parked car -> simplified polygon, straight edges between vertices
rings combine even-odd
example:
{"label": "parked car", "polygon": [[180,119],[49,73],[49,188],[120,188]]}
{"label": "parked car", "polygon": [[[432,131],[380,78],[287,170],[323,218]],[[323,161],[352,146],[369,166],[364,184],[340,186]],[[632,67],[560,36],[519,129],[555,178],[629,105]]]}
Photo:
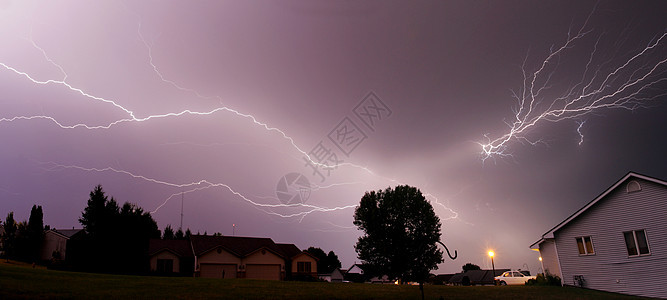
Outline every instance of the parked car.
{"label": "parked car", "polygon": [[536,276],[528,276],[523,273],[519,271],[507,271],[500,275],[494,278],[494,279],[498,285],[523,285],[530,279],[536,279]]}

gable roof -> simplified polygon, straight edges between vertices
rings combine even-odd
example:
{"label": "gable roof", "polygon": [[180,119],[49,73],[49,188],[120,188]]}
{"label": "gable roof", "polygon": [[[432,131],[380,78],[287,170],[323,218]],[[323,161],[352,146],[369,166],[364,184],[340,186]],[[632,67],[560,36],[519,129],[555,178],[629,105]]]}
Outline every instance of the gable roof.
{"label": "gable roof", "polygon": [[667,182],[662,180],[633,172],[629,172],[622,178],[587,204],[583,207],[548,231],[536,242],[530,246],[531,249],[535,249],[535,246],[539,244],[548,239],[554,239],[554,233],[566,225],[592,207],[597,203],[603,199],[610,193],[622,184],[628,181],[632,178],[636,178],[641,179],[658,184],[665,186],[667,186]]}
{"label": "gable roof", "polygon": [[277,254],[278,256],[285,257],[281,249],[269,238],[245,237],[225,236],[192,235],[190,238],[192,243],[192,247],[195,255],[199,256],[219,247],[221,247],[231,253],[240,257],[244,257],[262,248],[267,249]]}
{"label": "gable roof", "polygon": [[286,258],[292,258],[302,253],[303,253],[296,245],[292,244],[276,244],[276,246]]}
{"label": "gable roof", "polygon": [[169,251],[181,257],[189,257],[193,256],[191,247],[189,241],[185,240],[173,240],[153,239],[149,239],[149,255],[153,255],[164,250]]}
{"label": "gable roof", "polygon": [[80,233],[83,232],[83,229],[55,229],[57,232],[69,238],[71,238],[75,235]]}
{"label": "gable roof", "polygon": [[69,239],[73,237],[78,234],[81,234],[85,231],[82,229],[51,229],[46,232],[51,232],[66,239]]}
{"label": "gable roof", "polygon": [[352,266],[345,271],[346,274],[349,273],[355,269],[355,267],[361,271],[360,273],[350,273],[353,274],[362,274],[364,273],[363,266],[362,264],[354,263]]}
{"label": "gable roof", "polygon": [[285,258],[287,258],[291,259],[296,257],[297,256],[302,255],[306,255],[311,257],[317,261],[320,261],[317,257],[310,253],[309,252],[300,250],[297,246],[293,244],[289,244],[277,243],[276,246],[281,252]]}

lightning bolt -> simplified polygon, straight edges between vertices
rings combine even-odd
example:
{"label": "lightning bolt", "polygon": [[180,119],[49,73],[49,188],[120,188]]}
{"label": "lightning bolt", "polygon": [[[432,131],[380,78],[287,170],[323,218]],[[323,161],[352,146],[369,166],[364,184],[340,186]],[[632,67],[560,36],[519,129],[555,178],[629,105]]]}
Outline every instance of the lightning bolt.
{"label": "lightning bolt", "polygon": [[580,136],[580,140],[578,144],[580,147],[583,144],[584,140],[584,136],[582,132],[581,133],[581,128],[582,128],[586,121],[577,121],[578,126],[577,131]]}
{"label": "lightning bolt", "polygon": [[[153,214],[156,213],[173,198],[178,196],[212,188],[223,188],[238,198],[246,202],[268,214],[284,218],[300,217],[299,223],[306,216],[315,212],[328,212],[347,209],[356,207],[356,204],[352,205],[332,207],[326,207],[302,203],[286,204],[276,204],[260,203],[245,196],[227,184],[221,183],[214,183],[204,179],[186,183],[174,183],[136,174],[132,172],[111,167],[100,168],[86,167],[74,165],[65,165],[52,162],[43,162],[46,171],[56,171],[66,169],[72,169],[89,172],[111,172],[124,175],[151,183],[180,189],[189,188],[172,194],[154,209],[149,213]],[[287,214],[283,214],[272,211],[271,208],[301,208],[305,210],[299,212]]]}
{"label": "lightning bolt", "polygon": [[[63,129],[83,129],[94,130],[109,129],[117,125],[134,122],[145,122],[156,119],[180,117],[186,115],[202,116],[225,112],[251,121],[255,126],[259,126],[267,131],[277,133],[290,143],[293,148],[307,159],[314,165],[326,168],[331,168],[331,166],[314,161],[308,153],[300,148],[292,137],[282,130],[260,121],[254,116],[225,106],[216,107],[207,111],[197,111],[186,109],[181,111],[149,115],[138,117],[133,110],[124,106],[116,100],[94,95],[69,83],[67,71],[54,60],[49,57],[46,52],[31,37],[27,39],[33,47],[39,51],[47,62],[59,70],[63,75],[61,79],[39,80],[27,73],[0,61],[0,67],[38,85],[55,85],[87,99],[109,105],[125,114],[126,118],[122,118],[103,124],[96,124],[78,123],[66,124],[51,116],[45,115],[28,115],[0,118],[0,123],[7,122],[39,120],[48,120]],[[285,218],[298,217],[300,222],[306,216],[314,212],[327,212],[345,209],[353,208],[357,205],[352,205],[336,207],[324,207],[306,204],[268,204],[255,201],[243,195],[227,184],[210,182],[204,179],[188,183],[173,183],[135,174],[131,172],[110,167],[102,168],[90,168],[78,166],[52,163],[53,170],[64,169],[77,169],[81,171],[96,172],[113,172],[123,174],[139,180],[181,189],[188,188],[184,193],[190,193],[212,188],[224,188],[236,196],[268,214]],[[195,90],[184,87],[164,76],[154,62],[152,45],[146,41],[141,32],[141,24],[137,31],[139,38],[147,49],[148,61],[154,72],[162,81],[181,91],[188,92],[201,99],[222,99],[218,96],[212,97],[204,96]],[[367,167],[344,161],[337,166],[347,166],[360,169],[374,176],[378,176],[393,182],[399,181],[380,176]],[[287,214],[277,213],[269,209],[283,209],[285,208],[299,208],[304,210],[295,213]],[[155,213],[175,196],[182,193],[178,192],[169,196],[157,207],[150,213]],[[436,197],[432,196],[438,204],[455,216],[449,219],[456,219],[458,214],[438,201]],[[330,184],[330,187],[349,183]],[[327,187],[315,187],[319,189]]]}
{"label": "lightning bolt", "polygon": [[[564,43],[550,52],[535,71],[531,73],[526,71],[527,56],[521,67],[523,75],[523,85],[519,93],[512,93],[518,104],[511,122],[506,122],[509,128],[507,132],[494,138],[485,135],[485,142],[477,142],[481,148],[482,161],[494,157],[512,156],[509,150],[512,142],[528,143],[532,145],[544,142],[527,137],[530,131],[542,123],[559,121],[576,118],[605,109],[619,109],[634,110],[641,107],[648,107],[650,103],[666,95],[666,90],[663,85],[667,80],[665,75],[667,32],[657,36],[646,45],[621,59],[601,61],[597,59],[601,40],[603,35],[599,35],[594,43],[576,83],[560,92],[554,92],[555,84],[552,79],[559,75],[558,68],[562,61],[594,31],[586,29],[590,16],[575,35],[569,33]],[[583,121],[579,126],[578,131],[581,136],[580,145],[584,140],[580,131]]]}

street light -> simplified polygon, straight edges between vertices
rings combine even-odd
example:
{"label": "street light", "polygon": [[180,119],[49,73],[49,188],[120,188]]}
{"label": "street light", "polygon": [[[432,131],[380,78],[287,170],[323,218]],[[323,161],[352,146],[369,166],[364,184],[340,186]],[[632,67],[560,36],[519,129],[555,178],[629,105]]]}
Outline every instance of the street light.
{"label": "street light", "polygon": [[492,265],[493,274],[492,278],[493,276],[494,285],[496,285],[495,278],[495,267],[493,258],[495,254],[494,253],[493,251],[489,251],[488,254],[491,259]]}
{"label": "street light", "polygon": [[540,261],[542,269],[542,273],[544,274],[545,273],[543,263],[543,259],[540,255],[538,259]]}

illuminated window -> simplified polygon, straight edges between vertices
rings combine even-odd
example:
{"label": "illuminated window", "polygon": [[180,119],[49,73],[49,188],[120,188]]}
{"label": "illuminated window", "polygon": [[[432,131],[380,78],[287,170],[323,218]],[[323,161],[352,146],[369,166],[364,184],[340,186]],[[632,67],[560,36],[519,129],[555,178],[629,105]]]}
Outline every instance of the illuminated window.
{"label": "illuminated window", "polygon": [[590,236],[586,236],[584,237],[578,237],[576,238],[579,254],[580,255],[594,255],[595,253],[591,237]]}
{"label": "illuminated window", "polygon": [[311,262],[297,262],[297,272],[302,273],[310,273],[311,271]]}
{"label": "illuminated window", "polygon": [[624,232],[624,237],[628,254],[628,256],[633,256],[646,255],[650,254],[650,251],[647,240],[645,230],[635,230],[633,231]]}

